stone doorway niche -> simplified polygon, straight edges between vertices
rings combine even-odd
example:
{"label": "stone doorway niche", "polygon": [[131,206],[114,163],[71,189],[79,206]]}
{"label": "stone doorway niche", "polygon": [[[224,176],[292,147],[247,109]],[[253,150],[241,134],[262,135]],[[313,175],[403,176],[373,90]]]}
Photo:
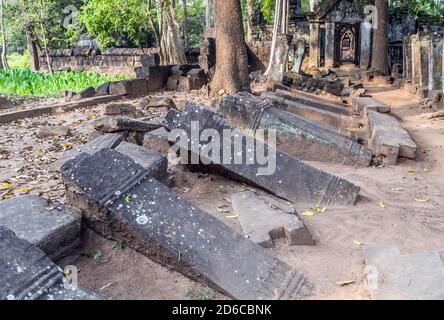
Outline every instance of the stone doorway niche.
{"label": "stone doorway niche", "polygon": [[336,25],[335,36],[335,42],[336,46],[335,55],[335,65],[338,66],[345,64],[359,64],[360,48],[359,44],[360,44],[359,36],[360,28],[360,24],[350,24],[342,23]]}

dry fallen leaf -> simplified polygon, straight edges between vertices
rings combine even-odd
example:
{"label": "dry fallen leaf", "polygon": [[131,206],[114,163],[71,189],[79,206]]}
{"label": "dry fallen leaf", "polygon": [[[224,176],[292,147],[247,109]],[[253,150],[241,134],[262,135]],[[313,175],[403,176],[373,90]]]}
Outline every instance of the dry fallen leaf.
{"label": "dry fallen leaf", "polygon": [[344,281],[336,282],[337,285],[341,287],[349,285],[355,283],[355,281],[354,280],[350,280],[348,281]]}
{"label": "dry fallen leaf", "polygon": [[12,188],[13,186],[12,184],[8,183],[4,183],[0,185],[0,191]]}
{"label": "dry fallen leaf", "polygon": [[416,198],[414,200],[417,202],[421,202],[421,203],[430,201],[430,199],[426,199]]}
{"label": "dry fallen leaf", "polygon": [[412,166],[408,166],[407,168],[407,172],[410,173],[415,173],[416,171]]}
{"label": "dry fallen leaf", "polygon": [[314,212],[310,211],[307,211],[302,214],[302,215],[307,217],[311,217],[315,215]]}
{"label": "dry fallen leaf", "polygon": [[19,188],[15,188],[14,191],[21,193],[26,193],[33,190],[33,188],[27,187],[17,187]]}
{"label": "dry fallen leaf", "polygon": [[385,203],[381,201],[380,203],[379,201],[379,207],[383,209],[385,209],[386,208]]}
{"label": "dry fallen leaf", "polygon": [[232,215],[230,216],[225,216],[225,218],[230,219],[235,219],[239,217],[239,215]]}
{"label": "dry fallen leaf", "polygon": [[357,245],[361,246],[364,244],[362,242],[355,240],[352,241]]}

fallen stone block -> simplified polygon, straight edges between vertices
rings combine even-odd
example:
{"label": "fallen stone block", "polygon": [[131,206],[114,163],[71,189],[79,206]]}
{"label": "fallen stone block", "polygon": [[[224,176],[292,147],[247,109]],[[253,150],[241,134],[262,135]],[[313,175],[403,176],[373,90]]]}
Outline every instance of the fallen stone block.
{"label": "fallen stone block", "polygon": [[286,212],[276,208],[266,200],[261,198],[252,191],[248,191],[235,194],[231,198],[231,203],[234,211],[237,215],[245,235],[252,241],[264,247],[274,247],[273,241],[282,238],[287,238],[291,245],[314,245],[315,241],[313,237],[295,213],[293,208],[293,212]]}
{"label": "fallen stone block", "polygon": [[116,151],[128,157],[148,171],[150,176],[158,180],[162,180],[166,176],[168,164],[168,161],[166,157],[156,152],[137,145],[129,142],[123,141],[115,148]]}
{"label": "fallen stone block", "polygon": [[278,96],[268,93],[266,93],[261,96],[277,108],[297,115],[319,123],[341,128],[348,129],[356,129],[360,127],[360,123],[357,119],[347,115],[339,114],[325,110],[320,109],[316,108]]}
{"label": "fallen stone block", "polygon": [[135,72],[138,79],[148,79],[148,92],[150,93],[155,92],[159,90],[166,85],[167,81],[171,74],[171,66],[154,66],[150,67],[145,67],[135,68]]}
{"label": "fallen stone block", "polygon": [[365,97],[366,95],[366,89],[362,88],[354,90],[348,95],[353,99],[354,98],[361,97]]}
{"label": "fallen stone block", "polygon": [[70,134],[70,128],[66,126],[52,126],[50,127],[46,127],[40,128],[37,134],[38,138],[42,139],[55,136],[66,136]]}
{"label": "fallen stone block", "polygon": [[157,152],[161,154],[166,155],[169,153],[170,148],[170,144],[168,138],[169,134],[164,127],[160,127],[162,128],[145,133],[143,143],[143,147]]}
{"label": "fallen stone block", "polygon": [[149,54],[144,54],[140,56],[140,63],[143,67],[147,67],[158,66],[160,63],[160,55],[156,53],[147,53]]}
{"label": "fallen stone block", "polygon": [[140,96],[142,96],[148,94],[149,90],[148,89],[148,80],[144,79],[134,79],[129,81],[131,81],[131,95],[135,97]]}
{"label": "fallen stone block", "polygon": [[177,111],[177,108],[174,102],[171,98],[165,97],[161,97],[159,98],[153,97],[148,104],[145,109],[155,108],[159,108],[176,109]]}
{"label": "fallen stone block", "polygon": [[114,116],[119,115],[135,115],[137,114],[137,110],[136,106],[126,103],[113,103],[106,105],[106,106],[103,112],[104,115]]}
{"label": "fallen stone block", "polygon": [[368,97],[360,97],[352,100],[352,104],[354,109],[365,118],[367,117],[369,111],[375,111],[381,113],[388,113],[391,111],[391,107],[381,102],[377,101],[372,98]]}
{"label": "fallen stone block", "polygon": [[431,251],[409,255],[402,255],[397,246],[382,246],[380,247],[365,247],[363,253],[365,257],[367,285],[371,292],[373,297],[378,300],[444,300],[444,267],[439,252]]}
{"label": "fallen stone block", "polygon": [[108,148],[112,149],[116,147],[123,141],[123,137],[118,134],[112,134],[108,134],[102,135],[77,148],[66,153],[63,157],[52,164],[50,168],[51,171],[59,171],[66,162],[72,160],[80,154],[84,153],[88,155],[92,155],[97,152],[103,149]]}
{"label": "fallen stone block", "polygon": [[132,85],[131,81],[127,80],[121,80],[123,81],[111,82],[109,85],[109,94],[112,95],[131,95],[132,93]]}
{"label": "fallen stone block", "polygon": [[189,71],[193,70],[194,69],[199,69],[199,65],[191,64],[186,64],[182,65],[176,65],[171,68],[171,74],[174,75],[181,75],[179,76],[187,75]]}
{"label": "fallen stone block", "polygon": [[178,87],[179,91],[188,92],[192,90],[198,90],[202,88],[206,83],[204,79],[200,77],[196,76],[191,76],[187,75],[187,76],[180,77]]}
{"label": "fallen stone block", "polygon": [[127,157],[107,148],[89,157],[80,157],[63,173],[67,189],[67,202],[83,213],[85,219],[97,230],[122,240],[130,247],[148,256],[155,261],[173,268],[187,276],[206,282],[236,299],[295,299],[308,290],[305,276],[293,269],[209,214],[195,207],[165,186],[149,176],[149,172]]}
{"label": "fallen stone block", "polygon": [[353,133],[340,127],[334,127],[317,123],[296,115],[274,107],[263,100],[248,93],[240,93],[234,96],[227,96],[219,105],[218,112],[226,118],[230,123],[248,134],[254,134],[257,129],[272,129],[276,131],[278,149],[301,160],[323,161],[343,164],[347,165],[368,166],[372,159],[372,152],[356,142],[357,138]]}
{"label": "fallen stone block", "polygon": [[167,88],[170,90],[174,91],[178,90],[180,78],[183,76],[177,74],[169,77],[167,83]]}
{"label": "fallen stone block", "polygon": [[75,249],[80,246],[81,226],[81,217],[77,216],[62,204],[54,204],[50,206],[47,201],[39,197],[30,195],[17,197],[9,200],[0,202],[0,224],[5,226],[16,234],[20,238],[28,241],[42,250],[54,261],[69,254]]}
{"label": "fallen stone block", "polygon": [[77,94],[76,93],[73,97],[74,100],[78,100],[82,99],[91,98],[95,96],[96,92],[94,88],[92,87],[90,87],[84,90],[83,90]]}
{"label": "fallen stone block", "polygon": [[395,165],[397,163],[398,157],[403,157],[411,159],[416,158],[417,146],[408,133],[400,125],[398,120],[392,116],[379,113],[371,110],[368,114],[368,139],[370,147],[373,149],[376,157],[380,157],[383,163],[391,165]]}
{"label": "fallen stone block", "polygon": [[65,288],[63,271],[50,260],[42,250],[34,246],[29,242],[19,238],[10,230],[5,227],[0,225],[0,275],[0,300],[97,300],[99,297],[80,288],[76,289],[69,288]]}
{"label": "fallen stone block", "polygon": [[[292,202],[303,201],[310,203],[337,203],[354,204],[358,197],[360,188],[341,178],[316,169],[289,155],[259,141],[233,128],[221,117],[208,108],[189,102],[186,107],[184,113],[171,110],[165,119],[164,125],[168,131],[179,129],[191,136],[191,126],[194,121],[199,122],[198,134],[207,129],[213,129],[218,131],[221,147],[232,152],[228,160],[222,155],[216,157],[207,155],[208,142],[202,142],[191,144],[188,140],[182,139],[175,141],[169,140],[182,150],[191,152],[196,157],[212,165],[201,166],[205,169],[219,171],[224,174],[260,187]],[[275,166],[261,167],[256,160],[246,165],[246,158],[249,162],[253,156],[248,146],[254,146],[254,150],[265,150],[264,154],[275,155],[276,164],[275,171],[271,170]],[[240,148],[234,156],[232,150],[233,140],[232,136],[236,137]],[[239,155],[243,156],[241,164],[237,164],[232,160]],[[223,133],[224,129],[232,133],[229,137]],[[219,153],[228,153],[224,151]]]}
{"label": "fallen stone block", "polygon": [[110,94],[109,92],[110,82],[107,82],[99,86],[96,90],[96,96],[105,96]]}
{"label": "fallen stone block", "polygon": [[131,118],[114,116],[106,116],[98,119],[94,121],[94,126],[96,130],[107,133],[110,133],[122,131],[131,131],[148,132],[159,128],[161,125],[146,122],[132,119]]}

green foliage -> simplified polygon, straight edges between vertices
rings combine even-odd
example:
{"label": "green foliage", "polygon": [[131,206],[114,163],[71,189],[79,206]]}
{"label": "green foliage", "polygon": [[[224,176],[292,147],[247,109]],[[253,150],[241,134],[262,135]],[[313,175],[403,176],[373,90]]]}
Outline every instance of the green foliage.
{"label": "green foliage", "polygon": [[92,86],[96,88],[100,85],[108,81],[124,80],[127,76],[109,76],[96,73],[84,72],[57,72],[53,74],[34,72],[29,69],[13,69],[9,70],[0,70],[0,93],[8,95],[19,96],[57,97],[64,90],[68,90],[78,92]]}
{"label": "green foliage", "polygon": [[[191,47],[199,47],[201,41],[202,41],[205,28],[205,0],[187,0],[187,6],[189,22],[189,42]],[[176,14],[178,23],[182,29],[184,18],[183,11],[183,7],[182,5],[177,5]],[[178,1],[181,4],[181,0]]]}
{"label": "green foliage", "polygon": [[11,53],[7,56],[9,67],[12,69],[25,69],[30,67],[30,59],[29,52],[25,50],[23,54],[16,52]]}
{"label": "green foliage", "polygon": [[276,0],[263,0],[262,3],[261,11],[264,17],[264,18],[267,22],[271,22],[273,20],[275,8]]}
{"label": "green foliage", "polygon": [[444,24],[444,1],[440,0],[392,0],[390,3],[390,10],[395,13],[400,13],[405,10],[407,10],[408,14],[414,18],[418,18],[421,13],[426,14],[426,19],[428,23],[433,24]]}
{"label": "green foliage", "polygon": [[146,42],[148,30],[148,21],[146,15],[146,3],[142,0],[89,0],[82,8],[81,12],[76,15],[81,27],[85,27],[88,34],[92,36],[98,40],[102,49],[112,46],[121,46],[130,43],[136,46],[144,46],[148,44]]}

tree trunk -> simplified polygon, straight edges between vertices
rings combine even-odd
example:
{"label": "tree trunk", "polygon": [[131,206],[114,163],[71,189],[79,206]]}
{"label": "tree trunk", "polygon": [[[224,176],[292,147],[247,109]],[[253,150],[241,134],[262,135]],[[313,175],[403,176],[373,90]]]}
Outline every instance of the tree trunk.
{"label": "tree trunk", "polygon": [[184,17],[183,26],[183,35],[184,49],[187,50],[189,49],[189,20],[188,13],[187,2],[186,0],[182,0],[183,10]]}
{"label": "tree trunk", "polygon": [[374,29],[373,36],[372,62],[371,64],[372,68],[380,71],[385,76],[388,72],[388,22],[389,18],[388,11],[388,5],[387,0],[375,0],[375,3],[377,15],[377,27],[378,28]]}
{"label": "tree trunk", "polygon": [[7,61],[7,53],[6,38],[4,24],[3,13],[4,5],[4,1],[2,0],[0,0],[0,25],[2,41],[2,47],[1,60],[3,69],[9,69],[9,65]]}
{"label": "tree trunk", "polygon": [[254,0],[247,0],[247,12],[248,16],[247,35],[247,41],[250,43],[254,42],[253,41],[253,26],[254,8]]}
{"label": "tree trunk", "polygon": [[39,54],[39,47],[33,32],[32,25],[32,24],[28,22],[25,27],[26,38],[27,42],[27,48],[30,55],[30,62],[31,70],[34,71],[39,71],[40,69]]}
{"label": "tree trunk", "polygon": [[240,0],[214,0],[215,33],[216,35],[216,68],[214,77],[211,85],[213,92],[217,92],[223,89],[230,94],[234,94],[240,91],[250,91],[249,74],[248,59],[243,26]]}
{"label": "tree trunk", "polygon": [[206,0],[206,29],[210,29],[212,26],[213,7],[213,1],[215,0]]}
{"label": "tree trunk", "polygon": [[48,70],[51,75],[53,72],[51,62],[50,53],[49,55],[48,41],[46,33],[46,29],[43,22],[44,17],[43,10],[44,6],[43,4],[43,0],[40,0],[40,26],[42,34],[43,47],[45,51],[46,61],[47,59]]}

